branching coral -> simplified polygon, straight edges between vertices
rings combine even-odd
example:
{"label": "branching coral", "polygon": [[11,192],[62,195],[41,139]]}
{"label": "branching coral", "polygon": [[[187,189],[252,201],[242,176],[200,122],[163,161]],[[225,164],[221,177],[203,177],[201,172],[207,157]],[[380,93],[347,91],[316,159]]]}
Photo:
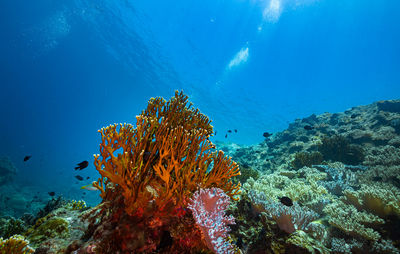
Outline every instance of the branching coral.
{"label": "branching coral", "polygon": [[176,92],[174,97],[167,102],[161,98],[150,98],[147,109],[137,116],[137,128],[129,124],[112,125],[100,130],[102,137],[102,142],[100,146],[100,155],[95,155],[95,165],[102,177],[95,184],[101,191],[102,199],[112,199],[116,188],[120,189],[124,198],[125,207],[128,214],[142,213],[152,200],[160,211],[166,209],[168,205],[184,206],[190,196],[196,189],[201,188],[217,187],[223,189],[228,196],[232,197],[239,193],[239,185],[234,185],[229,178],[240,174],[237,164],[225,157],[222,151],[217,152],[213,151],[214,146],[208,139],[212,133],[212,127],[209,119],[198,110],[192,108],[192,104],[188,102],[188,97],[181,93]]}
{"label": "branching coral", "polygon": [[2,239],[4,238],[0,238],[0,254],[29,254],[34,253],[34,249],[33,249],[28,246],[29,242],[29,241],[25,240],[23,236],[17,235],[15,235],[5,240]]}

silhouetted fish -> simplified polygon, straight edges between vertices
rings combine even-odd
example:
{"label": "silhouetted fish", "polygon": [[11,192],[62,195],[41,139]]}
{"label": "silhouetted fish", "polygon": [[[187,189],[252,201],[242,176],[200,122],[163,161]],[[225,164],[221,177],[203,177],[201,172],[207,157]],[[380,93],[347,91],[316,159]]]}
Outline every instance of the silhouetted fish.
{"label": "silhouetted fish", "polygon": [[237,133],[237,129],[234,129],[234,132]]}
{"label": "silhouetted fish", "polygon": [[91,177],[87,176],[86,179],[89,179]]}
{"label": "silhouetted fish", "polygon": [[232,133],[232,130],[228,130],[228,133]]}
{"label": "silhouetted fish", "polygon": [[77,169],[81,170],[87,167],[89,163],[87,162],[89,161],[81,161],[83,162],[76,164],[79,166],[75,167],[75,170],[79,170]]}
{"label": "silhouetted fish", "polygon": [[32,156],[30,155],[28,155],[24,157],[24,162],[29,160]]}
{"label": "silhouetted fish", "polygon": [[80,181],[84,180],[83,179],[83,177],[79,175],[77,175],[74,177]]}
{"label": "silhouetted fish", "polygon": [[304,128],[306,130],[313,130],[314,128],[314,127],[309,125],[305,125]]}
{"label": "silhouetted fish", "polygon": [[217,135],[217,131],[216,132],[215,130],[214,135]]}
{"label": "silhouetted fish", "polygon": [[264,132],[263,135],[266,139],[267,138],[273,135],[273,134],[268,132]]}
{"label": "silhouetted fish", "polygon": [[293,204],[292,200],[288,197],[284,196],[283,197],[279,197],[280,202],[285,205],[288,206],[292,206]]}
{"label": "silhouetted fish", "polygon": [[54,195],[55,197],[55,192],[53,190],[52,192],[48,192],[49,195],[53,197]]}
{"label": "silhouetted fish", "polygon": [[229,136],[226,134],[225,137],[226,138]]}

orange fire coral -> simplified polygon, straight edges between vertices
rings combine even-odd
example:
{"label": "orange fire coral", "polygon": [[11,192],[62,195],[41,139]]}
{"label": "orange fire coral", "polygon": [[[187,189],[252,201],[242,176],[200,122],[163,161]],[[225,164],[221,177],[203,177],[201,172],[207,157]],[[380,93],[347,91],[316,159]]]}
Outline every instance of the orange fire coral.
{"label": "orange fire coral", "polygon": [[100,145],[100,155],[95,155],[95,167],[102,176],[94,185],[101,190],[101,197],[106,200],[112,200],[119,192],[123,195],[126,212],[131,215],[143,214],[150,206],[152,210],[165,211],[186,206],[188,200],[198,188],[206,188],[217,187],[225,191],[227,195],[233,198],[239,191],[240,186],[232,183],[230,178],[240,174],[237,164],[226,157],[222,151],[213,151],[214,145],[208,140],[213,131],[209,118],[192,107],[192,103],[188,103],[188,97],[181,92],[176,92],[174,97],[167,101],[162,98],[151,98],[146,109],[137,118],[136,128],[129,124],[116,124],[101,129],[102,141]]}

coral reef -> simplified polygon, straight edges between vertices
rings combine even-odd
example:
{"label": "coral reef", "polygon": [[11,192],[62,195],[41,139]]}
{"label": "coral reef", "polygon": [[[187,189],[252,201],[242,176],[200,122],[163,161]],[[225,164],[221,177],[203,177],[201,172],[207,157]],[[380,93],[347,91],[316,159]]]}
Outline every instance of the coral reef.
{"label": "coral reef", "polygon": [[23,236],[18,235],[14,235],[9,238],[4,240],[0,236],[0,253],[3,254],[30,254],[35,252],[35,250],[30,247],[29,246],[29,241],[25,240]]}
{"label": "coral reef", "polygon": [[[286,253],[399,253],[400,239],[398,232],[400,225],[400,115],[398,108],[400,101],[385,101],[349,109],[342,113],[314,115],[293,121],[287,130],[276,133],[258,145],[242,147],[236,144],[210,143],[213,129],[208,118],[192,107],[185,95],[177,92],[168,102],[160,98],[151,98],[147,107],[136,119],[136,125],[125,124],[109,126],[100,130],[101,135],[100,154],[95,156],[95,165],[101,177],[94,184],[101,191],[102,203],[93,208],[87,207],[84,200],[67,202],[60,197],[52,200],[35,216],[26,214],[19,219],[8,217],[0,218],[0,236],[11,239],[1,241],[0,247],[5,241],[16,242],[25,240],[13,234],[24,234],[38,253]],[[0,197],[3,214],[8,214],[9,204],[21,214],[29,200],[8,186]],[[27,248],[27,243],[22,243],[21,250]]]}

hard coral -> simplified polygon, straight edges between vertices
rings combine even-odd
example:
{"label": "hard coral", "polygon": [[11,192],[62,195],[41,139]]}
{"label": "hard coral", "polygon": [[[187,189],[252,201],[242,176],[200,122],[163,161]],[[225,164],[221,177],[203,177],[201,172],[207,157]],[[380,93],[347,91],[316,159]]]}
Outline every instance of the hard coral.
{"label": "hard coral", "polygon": [[167,209],[167,205],[183,206],[189,197],[196,189],[201,188],[217,187],[222,189],[231,197],[239,193],[239,185],[234,185],[229,178],[240,174],[237,164],[225,157],[222,151],[213,152],[214,145],[208,140],[213,130],[209,119],[198,110],[192,108],[192,104],[188,102],[188,97],[181,93],[176,92],[174,97],[167,101],[162,98],[151,98],[146,109],[137,118],[136,128],[129,124],[112,125],[101,129],[102,141],[100,145],[100,155],[95,155],[95,165],[102,177],[95,184],[101,191],[101,198],[106,199],[114,199],[112,193],[122,191],[126,212],[131,215],[142,212],[152,201],[160,211]]}

